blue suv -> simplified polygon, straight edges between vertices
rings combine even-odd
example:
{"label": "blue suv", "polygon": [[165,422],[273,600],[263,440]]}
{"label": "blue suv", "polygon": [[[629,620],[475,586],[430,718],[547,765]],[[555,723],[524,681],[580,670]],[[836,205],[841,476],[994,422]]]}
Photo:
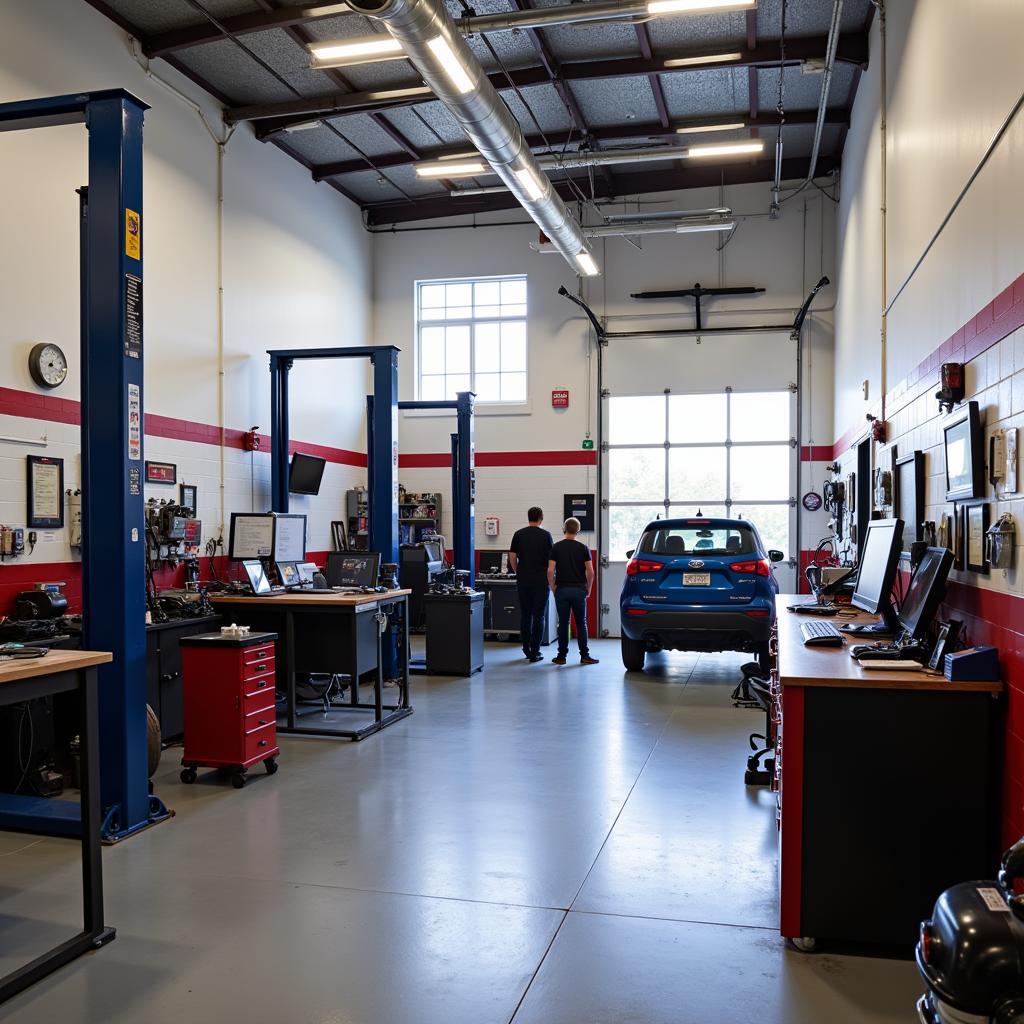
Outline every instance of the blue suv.
{"label": "blue suv", "polygon": [[628,671],[642,671],[647,651],[672,650],[709,652],[740,651],[754,653],[765,670],[769,667],[768,643],[775,616],[775,597],[779,589],[770,563],[784,559],[782,551],[766,551],[754,525],[747,520],[702,518],[654,520],[646,525],[636,550],[630,551],[620,600],[622,661]]}

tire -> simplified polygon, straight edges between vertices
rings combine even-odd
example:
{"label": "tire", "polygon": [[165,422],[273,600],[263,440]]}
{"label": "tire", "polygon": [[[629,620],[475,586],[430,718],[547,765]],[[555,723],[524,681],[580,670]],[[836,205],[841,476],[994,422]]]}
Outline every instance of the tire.
{"label": "tire", "polygon": [[181,782],[188,785],[194,784],[197,779],[197,773],[195,768],[189,767],[181,769],[180,776]]}
{"label": "tire", "polygon": [[266,774],[271,775],[275,774],[279,768],[275,758],[268,758],[263,762]]}
{"label": "tire", "polygon": [[623,664],[627,671],[643,671],[646,652],[643,643],[621,636],[621,652]]}
{"label": "tire", "polygon": [[242,789],[246,783],[246,774],[238,773],[233,775],[232,776],[231,780],[232,786],[236,789]]}
{"label": "tire", "polygon": [[812,937],[801,937],[792,939],[794,947],[798,950],[805,953],[812,953],[816,950],[817,944],[816,939]]}
{"label": "tire", "polygon": [[158,769],[162,751],[160,722],[152,707],[147,704],[147,762],[148,778],[152,778]]}
{"label": "tire", "polygon": [[771,670],[771,663],[772,661],[768,642],[757,644],[755,654],[760,667],[767,678]]}

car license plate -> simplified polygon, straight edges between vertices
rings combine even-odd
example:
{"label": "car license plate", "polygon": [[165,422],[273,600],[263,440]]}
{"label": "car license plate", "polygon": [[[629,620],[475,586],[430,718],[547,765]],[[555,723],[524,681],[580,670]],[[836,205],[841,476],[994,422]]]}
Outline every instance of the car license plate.
{"label": "car license plate", "polygon": [[683,580],[684,586],[709,586],[711,581],[710,573],[683,573]]}

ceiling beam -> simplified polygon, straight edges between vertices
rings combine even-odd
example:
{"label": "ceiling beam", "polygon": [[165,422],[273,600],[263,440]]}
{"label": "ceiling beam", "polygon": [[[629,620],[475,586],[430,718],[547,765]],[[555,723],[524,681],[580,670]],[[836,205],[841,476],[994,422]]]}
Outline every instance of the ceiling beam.
{"label": "ceiling beam", "polygon": [[[326,16],[348,15],[352,13],[347,4],[338,0],[308,0],[306,4],[290,6],[222,17],[218,19],[229,35],[242,35],[277,28],[287,28]],[[180,28],[151,34],[143,45],[143,52],[150,58],[159,57],[171,52],[212,42],[225,38],[225,34],[208,20]]]}
{"label": "ceiling beam", "polygon": [[[648,79],[652,95],[662,126],[668,127],[670,119],[659,75],[653,73],[648,75]],[[648,60],[653,60],[653,53],[648,29],[646,23],[636,23],[635,29],[642,56]]]}
{"label": "ceiling beam", "polygon": [[[618,196],[646,194],[696,188],[772,181],[774,173],[774,160],[762,160],[688,167],[685,171],[652,171],[617,175],[615,182]],[[371,227],[513,209],[519,206],[518,200],[509,192],[462,198],[443,197],[419,199],[413,204],[398,202],[364,205],[367,225]],[[783,161],[782,180],[801,180],[806,172],[806,158],[792,158]],[[819,158],[819,175],[827,174],[839,166],[839,158],[835,156]],[[565,199],[572,195],[569,184],[561,180],[552,184]],[[603,183],[595,182],[597,198],[616,198],[606,191]],[[579,179],[578,186],[586,179]]]}
{"label": "ceiling beam", "polygon": [[[636,122],[592,129],[591,136],[595,141],[610,142],[645,137],[653,139],[676,139],[676,128],[695,127],[720,123],[738,117],[733,113],[711,117],[675,122],[666,128],[659,124],[637,124]],[[314,179],[320,180],[371,169],[383,169],[409,165],[413,162],[403,152],[373,157],[373,165],[361,159],[355,159],[315,165],[312,169]],[[526,140],[531,149],[542,150],[546,144],[557,148],[579,141],[578,134],[571,130],[546,133],[546,140],[538,135],[527,135]],[[816,120],[816,110],[789,111],[786,115],[786,125],[813,125]],[[466,150],[466,144],[450,146],[424,152],[423,160],[435,160],[450,157]],[[843,127],[848,126],[848,111],[845,107],[828,108],[825,124]],[[743,118],[751,128],[773,128],[779,124],[779,116],[773,112],[753,119]]]}
{"label": "ceiling beam", "polygon": [[[257,128],[257,135],[264,137],[289,126],[322,116],[361,112],[435,101],[433,93],[420,87],[403,88],[397,87],[358,93],[336,93],[290,101],[229,107],[225,113],[227,122],[252,121],[266,122]],[[565,63],[559,67],[559,77],[563,82],[663,74],[696,73],[720,67],[779,66],[778,43],[760,43],[752,50],[744,50],[740,59],[696,66],[666,67],[665,61],[694,54],[672,53],[655,58],[623,58]],[[502,72],[489,74],[490,82],[500,91],[550,83],[550,75],[544,66],[510,70],[508,77]],[[824,35],[787,41],[786,65],[797,65],[805,59],[825,59],[827,39]],[[863,33],[845,33],[840,38],[837,53],[837,61],[866,67],[868,58],[868,39]]]}

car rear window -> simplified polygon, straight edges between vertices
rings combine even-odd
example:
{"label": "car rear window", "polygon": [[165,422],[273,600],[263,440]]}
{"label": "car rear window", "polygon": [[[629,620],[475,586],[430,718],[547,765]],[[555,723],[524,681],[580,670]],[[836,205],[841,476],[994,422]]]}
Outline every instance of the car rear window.
{"label": "car rear window", "polygon": [[747,527],[740,525],[686,524],[647,529],[641,539],[638,551],[642,553],[664,555],[699,554],[708,555],[739,555],[753,553],[757,551],[752,531]]}

